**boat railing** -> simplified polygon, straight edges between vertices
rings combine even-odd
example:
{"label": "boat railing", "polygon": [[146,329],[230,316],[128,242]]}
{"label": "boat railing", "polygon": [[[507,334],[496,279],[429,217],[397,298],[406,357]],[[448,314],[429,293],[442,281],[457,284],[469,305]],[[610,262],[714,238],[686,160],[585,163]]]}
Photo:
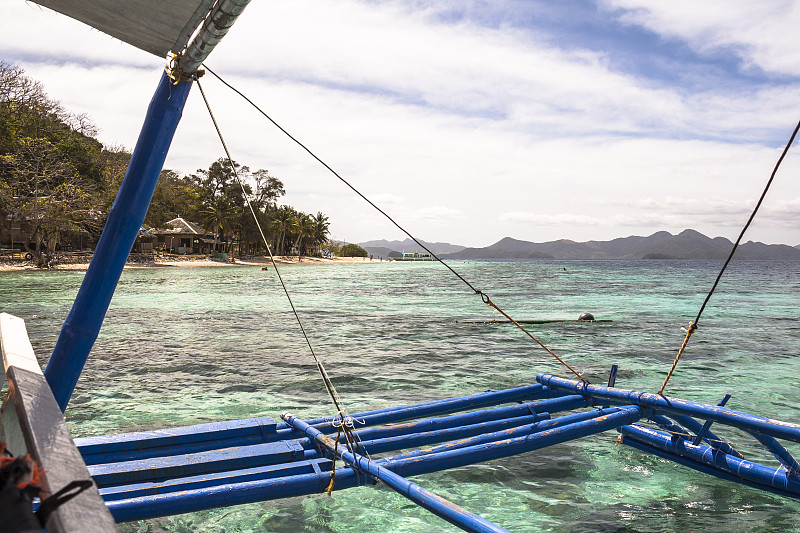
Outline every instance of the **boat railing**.
{"label": "boat railing", "polygon": [[[24,320],[3,312],[0,316],[0,348],[3,360],[3,381],[8,383],[8,392],[0,411],[0,440],[6,443],[6,449],[16,457],[30,456],[45,473],[37,484],[42,488],[44,494],[52,495],[73,482],[92,479],[71,437],[60,409],[43,375],[28,336]],[[45,525],[48,532],[81,531],[91,533],[117,530],[114,520],[95,486],[90,487],[56,508],[50,514]]]}

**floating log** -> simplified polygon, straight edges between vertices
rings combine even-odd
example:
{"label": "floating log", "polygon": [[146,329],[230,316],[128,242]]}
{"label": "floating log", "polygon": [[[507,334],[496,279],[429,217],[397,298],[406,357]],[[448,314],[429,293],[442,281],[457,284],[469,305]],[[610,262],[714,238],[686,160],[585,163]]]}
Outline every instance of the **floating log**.
{"label": "floating log", "polygon": [[[539,324],[562,323],[570,323],[574,322],[587,323],[609,323],[614,321],[612,320],[576,320],[562,319],[544,320],[528,319],[530,320],[522,319],[520,320],[516,320],[517,323],[522,324]],[[513,323],[509,320],[497,320],[493,319],[491,320],[475,320],[457,321],[457,323],[470,324],[508,324]]]}

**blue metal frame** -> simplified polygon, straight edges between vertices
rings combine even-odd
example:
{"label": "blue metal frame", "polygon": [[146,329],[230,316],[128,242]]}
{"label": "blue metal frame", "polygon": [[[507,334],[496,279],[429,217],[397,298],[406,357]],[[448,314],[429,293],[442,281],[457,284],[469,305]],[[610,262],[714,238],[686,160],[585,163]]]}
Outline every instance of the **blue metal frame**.
{"label": "blue metal frame", "polygon": [[[562,392],[553,394],[548,388],[537,383],[514,388],[495,391],[491,390],[481,393],[461,397],[438,400],[410,405],[392,407],[350,414],[353,418],[365,422],[359,426],[366,426],[382,424],[426,416],[496,405],[503,403],[518,402],[554,396],[563,396]],[[305,421],[310,425],[318,427],[323,424],[328,425],[338,417],[324,417]],[[292,427],[281,421],[277,427],[278,431]]]}
{"label": "blue metal frame", "polygon": [[341,458],[348,464],[381,480],[395,491],[447,521],[466,531],[486,533],[508,533],[508,531],[450,502],[370,460],[358,454],[351,452],[335,443],[329,438],[316,429],[294,416],[285,413],[281,416],[286,422],[307,435],[319,445]]}
{"label": "blue metal frame", "polygon": [[800,443],[800,425],[771,419],[722,407],[709,405],[650,393],[592,385],[579,381],[560,378],[540,372],[536,378],[538,382],[550,388],[594,398],[601,399],[617,404],[631,404],[653,409],[660,413],[694,416],[747,431],[784,439]]}
{"label": "blue metal frame", "polygon": [[[624,443],[718,477],[795,498],[800,494],[799,465],[782,445],[766,434],[794,435],[797,426],[713,406],[638,392],[590,385],[541,375],[549,386],[521,388],[363,413],[368,422],[419,420],[382,427],[371,427],[357,431],[362,445],[351,458],[364,466],[370,477],[347,466],[336,470],[336,491],[370,482],[372,475],[394,481],[401,490],[414,486],[403,478],[520,454],[618,428]],[[262,418],[121,436],[84,439],[88,450],[113,462],[89,468],[96,475],[109,508],[117,521],[136,520],[222,506],[322,492],[330,480],[330,449],[316,447],[333,426],[319,420],[304,422],[291,418],[291,425]],[[705,438],[712,446],[691,444],[695,435],[703,431],[704,424],[692,416],[740,427],[752,433],[784,466],[776,469],[741,459],[731,447],[706,430]],[[470,410],[492,398],[503,403],[521,395],[545,399],[428,419],[433,412],[451,413],[455,406]],[[549,419],[552,413],[584,407],[597,400],[619,405],[588,410]],[[646,417],[671,433],[650,430],[633,424]],[[119,460],[130,452],[154,457],[146,460]],[[375,455],[435,444],[431,447],[382,457]],[[215,446],[213,451],[197,453],[195,447]],[[370,452],[372,459],[362,459],[362,448]],[[273,444],[254,444],[256,440]]]}
{"label": "blue metal frame", "polygon": [[45,377],[61,410],[65,410],[93,345],[97,337],[121,273],[146,213],[191,87],[192,82],[182,82],[174,85],[169,77],[164,73],[149,105],[147,115],[121,187],[118,193],[74,304],[64,324],[53,352],[44,372]]}
{"label": "blue metal frame", "polygon": [[702,444],[695,446],[688,440],[674,438],[669,434],[647,428],[632,426],[622,426],[620,430],[622,443],[649,453],[654,454],[715,476],[786,496],[796,498],[800,497],[800,476],[790,475],[783,471],[745,460],[722,452]]}

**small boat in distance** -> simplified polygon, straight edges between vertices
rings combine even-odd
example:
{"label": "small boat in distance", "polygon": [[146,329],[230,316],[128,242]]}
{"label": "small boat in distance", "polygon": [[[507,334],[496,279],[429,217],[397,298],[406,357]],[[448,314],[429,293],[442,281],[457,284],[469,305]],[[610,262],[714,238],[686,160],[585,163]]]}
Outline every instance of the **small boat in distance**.
{"label": "small boat in distance", "polygon": [[397,258],[396,261],[435,261],[434,257],[429,253],[416,253],[418,252],[409,253],[403,252],[401,257]]}

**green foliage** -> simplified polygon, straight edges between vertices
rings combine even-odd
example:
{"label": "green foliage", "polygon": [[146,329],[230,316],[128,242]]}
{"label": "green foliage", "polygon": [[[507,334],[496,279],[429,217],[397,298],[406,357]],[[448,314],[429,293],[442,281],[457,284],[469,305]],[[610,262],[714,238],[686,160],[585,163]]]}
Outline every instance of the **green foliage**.
{"label": "green foliage", "polygon": [[323,256],[337,256],[341,255],[341,246],[337,243],[330,241],[326,241],[320,245],[320,250]]}
{"label": "green foliage", "polygon": [[[49,99],[40,83],[28,77],[22,69],[0,61],[0,218],[18,225],[20,229],[15,241],[36,254],[41,263],[47,263],[49,255],[59,247],[89,245],[97,239],[125,174],[131,154],[121,147],[104,148],[94,137],[97,131],[86,115],[75,115],[65,110],[59,102]],[[324,214],[308,215],[288,206],[279,206],[278,201],[285,193],[283,183],[264,169],[252,171],[246,166],[220,158],[208,167],[186,176],[165,169],[159,178],[144,224],[148,227],[164,227],[168,221],[178,216],[199,224],[229,249],[237,242],[239,253],[265,254],[262,232],[276,253],[318,254],[329,233],[329,220]],[[0,224],[0,244],[11,241],[9,224]],[[237,174],[244,184],[244,188],[238,183]],[[255,213],[255,221],[247,200]]]}
{"label": "green foliage", "polygon": [[[0,215],[3,219],[20,225],[21,235],[17,235],[17,241],[35,254],[40,264],[45,264],[50,254],[61,244],[88,234],[98,234],[105,216],[93,200],[102,184],[104,165],[100,143],[83,133],[94,130],[84,116],[78,117],[66,112],[59,103],[47,98],[40,84],[27,77],[22,69],[0,62],[0,186]],[[11,240],[10,231],[5,224],[0,228],[0,242]]]}
{"label": "green foliage", "polygon": [[341,247],[338,255],[342,257],[367,257],[368,255],[367,251],[363,248],[355,244],[346,244]]}

